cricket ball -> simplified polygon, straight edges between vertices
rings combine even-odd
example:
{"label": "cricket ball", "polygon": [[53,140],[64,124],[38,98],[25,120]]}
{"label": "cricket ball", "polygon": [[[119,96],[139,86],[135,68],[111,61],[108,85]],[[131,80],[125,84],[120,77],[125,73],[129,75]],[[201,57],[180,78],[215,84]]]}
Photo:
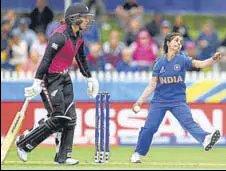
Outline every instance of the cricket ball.
{"label": "cricket ball", "polygon": [[136,114],[137,113],[140,111],[140,106],[136,105],[137,106],[134,106],[133,110]]}

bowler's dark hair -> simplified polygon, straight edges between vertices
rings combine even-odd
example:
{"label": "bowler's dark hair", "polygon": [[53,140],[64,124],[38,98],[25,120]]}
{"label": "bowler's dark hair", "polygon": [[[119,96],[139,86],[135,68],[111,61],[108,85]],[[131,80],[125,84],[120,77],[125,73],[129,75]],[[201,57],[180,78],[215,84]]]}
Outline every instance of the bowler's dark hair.
{"label": "bowler's dark hair", "polygon": [[163,49],[165,53],[168,53],[168,49],[167,42],[170,42],[175,36],[179,36],[183,38],[182,34],[178,32],[173,32],[168,34],[167,34],[164,40],[164,42]]}

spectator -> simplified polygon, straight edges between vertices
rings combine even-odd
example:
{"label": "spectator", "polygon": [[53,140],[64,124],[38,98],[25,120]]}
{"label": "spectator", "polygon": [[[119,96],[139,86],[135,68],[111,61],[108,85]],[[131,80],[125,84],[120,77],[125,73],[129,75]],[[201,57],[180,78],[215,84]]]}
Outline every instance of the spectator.
{"label": "spectator", "polygon": [[3,51],[7,49],[8,43],[9,38],[10,40],[11,31],[10,20],[4,19],[1,21],[1,51]]}
{"label": "spectator", "polygon": [[10,53],[10,55],[11,53],[10,58],[8,62],[12,65],[15,66],[15,67],[17,71],[20,70],[21,65],[24,64],[27,59],[28,55],[27,50],[27,44],[25,40],[20,39],[18,35],[13,33],[11,41],[10,39],[9,41]]}
{"label": "spectator", "polygon": [[93,23],[91,27],[83,32],[84,34],[84,51],[85,55],[88,55],[90,53],[89,50],[89,45],[93,43],[99,43],[100,41],[100,34],[99,25],[97,23]]}
{"label": "spectator", "polygon": [[139,33],[139,30],[140,32],[142,28],[141,27],[141,22],[140,24],[139,20],[135,19],[132,19],[129,24],[130,26],[129,30],[125,32],[124,36],[123,41],[124,42],[126,46],[130,46],[134,41],[136,41],[138,33]]}
{"label": "spectator", "polygon": [[142,31],[138,34],[136,42],[133,43],[130,47],[132,48],[133,52],[133,58],[134,62],[136,62],[142,69],[143,70],[149,70],[152,66],[156,58],[157,52],[158,54],[157,46],[153,40],[151,38],[148,32],[149,31]]}
{"label": "spectator", "polygon": [[104,21],[105,9],[105,8],[104,4],[102,0],[83,0],[83,3],[86,4],[89,9],[90,13],[94,14],[95,16],[95,20],[100,27],[101,27]]}
{"label": "spectator", "polygon": [[133,54],[131,49],[129,48],[125,48],[124,50],[123,48],[122,55],[122,59],[117,62],[116,67],[116,71],[121,72],[133,72],[138,71],[140,70],[139,66],[135,63],[133,62],[132,55]]}
{"label": "spectator", "polygon": [[[184,45],[184,49],[186,54],[190,57],[192,57],[192,59],[196,60],[200,60],[200,59],[197,55],[197,51],[195,46],[195,42],[193,41],[189,41],[188,43],[187,41]],[[200,68],[190,67],[192,68],[188,69],[188,71],[200,71]]]}
{"label": "spectator", "polygon": [[39,57],[39,53],[34,50],[31,50],[30,53],[29,57],[25,63],[21,66],[21,71],[28,72],[32,72],[33,76],[36,72],[36,70],[37,70],[40,63]]}
{"label": "spectator", "polygon": [[13,34],[19,36],[19,38],[24,40],[27,42],[28,48],[28,52],[30,48],[33,43],[37,40],[37,36],[35,32],[32,30],[28,28],[28,20],[25,18],[21,18],[19,21],[19,27],[12,30]]}
{"label": "spectator", "polygon": [[3,19],[1,22],[1,68],[6,69],[14,70],[15,69],[14,66],[10,65],[8,62],[8,49],[9,51],[8,41],[9,41],[11,37],[11,33],[10,20],[6,19]]}
{"label": "spectator", "polygon": [[219,45],[219,39],[218,34],[214,29],[213,22],[211,21],[207,21],[209,22],[205,23],[203,29],[199,34],[196,40],[196,43],[199,49],[199,57],[203,60],[210,58],[215,52],[217,48]]}
{"label": "spectator", "polygon": [[56,17],[56,19],[48,24],[47,26],[46,33],[45,32],[46,35],[47,40],[49,37],[55,29],[59,26],[64,23],[64,15],[62,14],[58,14]]}
{"label": "spectator", "polygon": [[110,66],[111,64],[113,68],[117,62],[121,57],[121,53],[124,48],[126,47],[124,43],[123,42],[119,40],[119,32],[117,30],[113,30],[110,32],[109,39],[109,40],[103,44],[103,50],[105,58],[106,63],[110,64]]}
{"label": "spectator", "polygon": [[225,37],[220,44],[220,46],[222,46],[226,47],[226,35]]}
{"label": "spectator", "polygon": [[160,30],[161,24],[164,18],[161,14],[155,14],[154,17],[154,19],[147,23],[145,27],[149,33],[151,37],[153,37],[160,34]]}
{"label": "spectator", "polygon": [[191,39],[189,35],[188,27],[184,24],[183,25],[183,20],[182,16],[178,15],[174,17],[174,25],[172,29],[172,32],[178,32],[182,34],[184,39],[184,42],[192,40]]}
{"label": "spectator", "polygon": [[128,28],[130,20],[134,18],[137,18],[141,24],[142,22],[142,15],[144,11],[142,6],[138,4],[136,0],[127,0],[121,5],[120,5],[116,8],[115,12],[118,17],[119,21],[119,25],[120,25],[122,29],[127,31],[130,28]]}
{"label": "spectator", "polygon": [[53,13],[51,9],[47,6],[46,1],[47,0],[37,0],[37,2],[36,6],[30,14],[31,24],[30,23],[30,28],[36,32],[41,31],[41,32],[45,32],[48,24],[53,20]]}
{"label": "spectator", "polygon": [[159,50],[163,45],[165,37],[170,31],[170,22],[166,20],[164,20],[161,24],[160,33],[156,35],[153,39],[154,39],[158,47]]}
{"label": "spectator", "polygon": [[4,15],[3,19],[11,21],[10,22],[10,27],[13,29],[19,26],[19,17],[17,17],[14,10],[12,9],[8,9],[10,10],[7,10],[5,15]]}
{"label": "spectator", "polygon": [[[158,57],[165,55],[164,54],[163,44],[158,50],[157,58]],[[153,68],[152,67],[152,69],[153,69]]]}
{"label": "spectator", "polygon": [[41,60],[44,54],[47,43],[47,38],[46,38],[44,33],[40,32],[38,32],[37,37],[38,35],[38,39],[32,44],[31,49],[31,50],[35,50],[39,55],[39,60]]}
{"label": "spectator", "polygon": [[213,66],[213,70],[221,72],[224,71],[225,73],[226,69],[226,36],[222,41],[218,49],[216,50],[220,52],[221,52],[222,56],[221,60],[214,64]]}
{"label": "spectator", "polygon": [[88,61],[89,67],[91,72],[92,71],[105,71],[105,63],[103,55],[101,52],[101,48],[100,44],[96,43],[92,43],[91,45],[90,43],[90,54],[87,56],[89,60]]}

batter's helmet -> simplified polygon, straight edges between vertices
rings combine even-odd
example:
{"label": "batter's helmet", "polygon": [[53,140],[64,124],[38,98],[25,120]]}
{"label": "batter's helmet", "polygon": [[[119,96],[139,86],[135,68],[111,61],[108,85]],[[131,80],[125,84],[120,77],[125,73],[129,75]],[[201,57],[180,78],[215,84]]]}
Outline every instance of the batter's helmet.
{"label": "batter's helmet", "polygon": [[[65,21],[67,25],[79,25],[83,22],[81,18],[83,16],[89,16],[93,18],[94,16],[93,14],[89,13],[89,9],[88,8],[85,4],[81,3],[75,3],[71,5],[67,8],[67,9],[65,13]],[[94,20],[92,18],[92,20],[90,22]]]}

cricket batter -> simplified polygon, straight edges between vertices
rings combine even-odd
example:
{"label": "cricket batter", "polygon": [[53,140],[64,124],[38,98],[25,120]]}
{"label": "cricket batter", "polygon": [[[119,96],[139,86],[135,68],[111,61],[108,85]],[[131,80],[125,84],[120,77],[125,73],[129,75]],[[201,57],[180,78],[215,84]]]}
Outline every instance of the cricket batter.
{"label": "cricket batter", "polygon": [[73,92],[73,85],[68,71],[72,63],[74,57],[75,57],[82,75],[87,79],[88,85],[87,93],[91,98],[95,98],[99,89],[99,84],[97,80],[91,77],[91,74],[88,67],[87,60],[83,50],[83,35],[82,31],[90,26],[94,16],[89,12],[88,7],[81,3],[75,3],[68,7],[65,14],[65,24],[61,25],[54,31],[49,39],[43,58],[36,73],[33,85],[30,87],[25,88],[25,96],[30,99],[31,99],[40,94],[49,116],[48,119],[34,128],[28,133],[20,137],[16,144],[19,158],[26,163],[27,159],[27,152],[30,152],[43,141],[52,134],[61,131],[60,138],[58,137],[59,142],[57,143],[59,147],[54,160],[56,164],[63,164],[74,165],[79,163],[79,161],[71,158],[73,139],[76,122],[76,118],[75,106],[73,100],[74,97]]}
{"label": "cricket batter", "polygon": [[146,88],[143,93],[138,100],[133,106],[133,111],[138,113],[140,107],[151,94],[153,91],[154,94],[147,119],[145,123],[144,127],[142,127],[139,133],[138,140],[135,150],[131,158],[132,163],[141,163],[140,155],[145,156],[149,150],[152,140],[153,136],[157,131],[164,117],[167,110],[169,110],[180,123],[184,129],[188,131],[200,144],[203,144],[205,151],[210,150],[218,140],[220,137],[220,131],[216,130],[211,133],[205,131],[193,120],[191,112],[189,107],[186,101],[186,96],[185,73],[186,69],[193,67],[202,68],[211,66],[215,62],[220,59],[221,56],[219,52],[217,52],[209,59],[202,61],[197,60],[193,60],[189,57],[180,51],[182,46],[183,38],[180,33],[172,33],[167,35],[164,41],[164,50],[165,54],[157,59],[156,63],[153,70],[152,82]]}

